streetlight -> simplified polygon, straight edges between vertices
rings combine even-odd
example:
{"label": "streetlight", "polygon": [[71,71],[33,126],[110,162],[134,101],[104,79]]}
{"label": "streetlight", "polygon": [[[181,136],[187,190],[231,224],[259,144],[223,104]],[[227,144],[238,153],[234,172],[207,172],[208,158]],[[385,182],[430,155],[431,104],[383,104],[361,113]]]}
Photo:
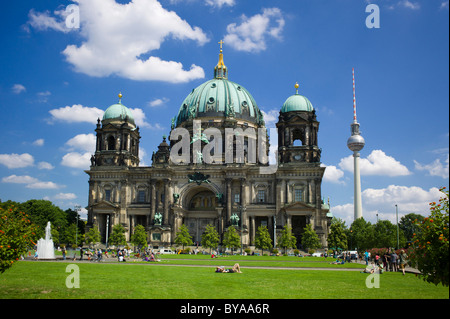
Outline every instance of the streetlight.
{"label": "streetlight", "polygon": [[79,216],[78,212],[81,210],[81,206],[79,205],[75,205],[75,209],[77,216],[76,231],[76,245],[78,245],[77,237],[78,229],[78,220]]}
{"label": "streetlight", "polygon": [[240,206],[240,213],[241,217],[240,219],[241,225],[240,229],[241,228],[240,240],[241,244],[241,255],[243,255],[243,242],[242,238],[243,236],[243,211],[247,210],[246,209],[246,207],[243,207],[241,204]]}
{"label": "streetlight", "polygon": [[398,217],[398,206],[399,205],[395,204],[396,210],[396,215],[397,231],[397,251],[399,248],[399,232]]}

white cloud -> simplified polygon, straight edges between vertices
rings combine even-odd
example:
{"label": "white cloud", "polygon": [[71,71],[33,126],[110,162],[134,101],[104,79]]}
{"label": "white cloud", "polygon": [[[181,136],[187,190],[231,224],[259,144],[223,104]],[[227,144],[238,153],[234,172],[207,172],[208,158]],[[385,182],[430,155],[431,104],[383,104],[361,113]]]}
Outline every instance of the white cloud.
{"label": "white cloud", "polygon": [[326,167],[325,174],[324,172],[323,180],[328,182],[340,184],[344,184],[346,183],[340,179],[344,177],[344,172],[336,167],[336,166],[331,165],[327,165],[321,164],[322,167]]}
{"label": "white cloud", "polygon": [[[164,9],[157,0],[134,0],[125,4],[120,4],[113,0],[73,0],[79,5],[81,26],[79,34],[84,41],[79,45],[68,45],[62,53],[73,67],[75,71],[95,77],[105,77],[113,75],[134,80],[152,80],[179,83],[201,78],[205,76],[203,69],[195,64],[190,65],[189,70],[185,70],[182,63],[174,61],[166,61],[156,56],[148,56],[160,48],[163,42],[169,39],[176,40],[191,40],[201,45],[209,41],[205,33],[198,27],[192,27],[174,12]],[[48,13],[37,14],[31,10],[29,25],[41,30],[50,29],[66,32],[59,22]]]}
{"label": "white cloud", "polygon": [[149,107],[157,107],[162,105],[168,102],[169,100],[170,99],[164,97],[162,98],[155,99],[147,103]]}
{"label": "white cloud", "polygon": [[448,180],[449,176],[449,156],[447,153],[447,157],[445,161],[445,165],[441,163],[440,159],[437,159],[433,162],[429,164],[423,165],[418,162],[414,160],[416,170],[420,170],[427,171],[430,176],[438,176]]}
{"label": "white cloud", "polygon": [[25,85],[24,87],[22,84],[14,84],[12,88],[13,93],[15,94],[19,94],[26,91]]}
{"label": "white cloud", "polygon": [[26,188],[35,189],[58,189],[64,186],[56,184],[56,183],[48,181],[41,181],[33,177],[26,175],[22,176],[13,175],[6,177],[5,176],[2,180],[3,183],[25,184],[26,184]]}
{"label": "white cloud", "polygon": [[429,215],[429,202],[438,201],[442,194],[439,189],[434,187],[429,189],[428,191],[416,186],[409,187],[405,186],[389,185],[388,187],[381,189],[374,189],[370,188],[363,191],[362,194],[363,207],[370,208],[373,210],[377,210],[380,212],[381,216],[392,221],[395,220],[395,205],[398,204],[399,218],[404,214],[415,213],[425,215]]}
{"label": "white cloud", "polygon": [[96,137],[94,134],[90,133],[88,134],[79,134],[74,137],[70,139],[66,142],[66,145],[69,146],[71,151],[78,150],[79,150],[92,153],[95,152],[96,146]]}
{"label": "white cloud", "polygon": [[235,0],[205,0],[205,2],[207,5],[220,8],[225,5],[230,6],[230,7],[235,5]]}
{"label": "white cloud", "polygon": [[56,16],[52,16],[48,10],[44,12],[37,12],[33,9],[31,9],[28,15],[29,19],[27,23],[37,30],[52,30],[62,32],[70,32],[72,29],[67,28],[65,24],[65,10],[59,11],[53,11]]}
{"label": "white cloud", "polygon": [[278,122],[279,110],[277,109],[273,109],[266,112],[262,110],[260,111],[262,112],[265,123],[266,128],[277,127],[274,125]]}
{"label": "white cloud", "polygon": [[398,3],[398,5],[409,9],[416,10],[420,9],[420,4],[418,2],[414,2],[407,0],[403,0]]}
{"label": "white cloud", "polygon": [[14,175],[10,175],[10,176],[2,178],[2,182],[5,183],[25,184],[29,184],[38,182],[39,180],[33,177],[27,175],[21,176]]}
{"label": "white cloud", "polygon": [[43,146],[45,141],[43,140],[45,139],[40,138],[42,139],[39,139],[35,140],[32,144],[35,146]]}
{"label": "white cloud", "polygon": [[55,200],[72,200],[77,198],[77,196],[73,193],[59,193],[51,197]]}
{"label": "white cloud", "polygon": [[[400,220],[402,216],[412,213],[416,213],[425,216],[429,216],[429,203],[435,201],[437,202],[442,195],[438,188],[432,188],[426,190],[416,186],[407,186],[389,185],[388,187],[380,189],[375,189],[371,188],[365,189],[362,193],[363,218],[372,223],[376,223],[377,215],[379,220],[384,219],[396,223],[396,204],[398,209],[398,219]],[[353,203],[349,203],[330,207],[333,215],[346,221],[348,227],[353,222],[354,216]]]}
{"label": "white cloud", "polygon": [[46,162],[43,161],[38,163],[38,169],[42,170],[46,169],[44,170],[50,170],[54,169],[54,166],[51,164],[47,162]]}
{"label": "white cloud", "polygon": [[241,17],[241,24],[232,23],[227,26],[227,34],[224,39],[224,42],[228,45],[239,51],[255,52],[264,51],[267,47],[266,41],[270,38],[281,40],[281,33],[284,27],[285,23],[281,10],[277,8],[264,8],[262,14],[257,14],[249,18],[243,14]]}
{"label": "white cloud", "polygon": [[[396,176],[401,176],[410,175],[411,173],[406,166],[403,165],[392,157],[387,155],[381,150],[373,150],[370,155],[366,158],[360,158],[360,171],[361,175],[371,175]],[[353,155],[349,155],[349,156],[342,159],[339,164],[339,167],[344,170],[351,172],[353,172]]]}
{"label": "white cloud", "polygon": [[82,154],[77,152],[70,152],[63,156],[61,163],[61,165],[74,168],[85,169],[89,169],[90,165],[90,160],[92,153],[90,152],[86,152]]}
{"label": "white cloud", "polygon": [[53,182],[48,181],[46,182],[40,181],[38,182],[29,184],[25,187],[32,189],[58,189],[63,187]]}
{"label": "white cloud", "polygon": [[449,7],[449,0],[445,0],[447,1],[443,1],[440,6],[440,9],[447,9],[448,11]]}
{"label": "white cloud", "polygon": [[14,168],[22,168],[35,165],[34,164],[34,160],[33,156],[27,153],[22,154],[18,154],[12,153],[14,154],[0,154],[0,164],[2,164],[9,168],[9,169]]}
{"label": "white cloud", "polygon": [[85,122],[95,124],[98,118],[102,119],[104,111],[94,107],[86,107],[82,105],[76,104],[72,106],[63,107],[56,109],[50,110],[49,112],[52,116],[50,123],[55,120],[68,122],[71,123],[78,123]]}

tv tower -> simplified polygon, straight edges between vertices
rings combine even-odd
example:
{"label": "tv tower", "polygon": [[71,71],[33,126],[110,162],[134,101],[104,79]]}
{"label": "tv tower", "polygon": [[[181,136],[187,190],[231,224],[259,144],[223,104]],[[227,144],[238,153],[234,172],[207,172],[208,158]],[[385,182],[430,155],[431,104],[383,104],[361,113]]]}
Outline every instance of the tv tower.
{"label": "tv tower", "polygon": [[353,86],[353,121],[351,125],[351,137],[347,140],[347,145],[350,150],[353,151],[354,163],[354,220],[364,217],[362,215],[361,185],[360,176],[360,169],[359,164],[360,152],[365,145],[365,139],[360,135],[360,131],[359,129],[360,125],[357,121],[356,112],[355,82],[354,68],[352,68]]}

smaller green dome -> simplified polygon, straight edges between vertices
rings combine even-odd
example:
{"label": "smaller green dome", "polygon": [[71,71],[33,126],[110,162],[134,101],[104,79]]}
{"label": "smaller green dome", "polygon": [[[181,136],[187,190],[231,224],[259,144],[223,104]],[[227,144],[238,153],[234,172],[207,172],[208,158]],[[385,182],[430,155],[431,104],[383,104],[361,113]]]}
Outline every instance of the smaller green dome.
{"label": "smaller green dome", "polygon": [[119,94],[119,102],[108,107],[103,116],[103,121],[126,121],[134,125],[135,125],[135,123],[133,115],[131,111],[125,106],[121,103],[122,94]]}
{"label": "smaller green dome", "polygon": [[311,103],[306,97],[301,95],[297,93],[297,94],[290,96],[285,102],[282,107],[281,111],[282,113],[294,111],[303,111],[312,112],[314,109]]}

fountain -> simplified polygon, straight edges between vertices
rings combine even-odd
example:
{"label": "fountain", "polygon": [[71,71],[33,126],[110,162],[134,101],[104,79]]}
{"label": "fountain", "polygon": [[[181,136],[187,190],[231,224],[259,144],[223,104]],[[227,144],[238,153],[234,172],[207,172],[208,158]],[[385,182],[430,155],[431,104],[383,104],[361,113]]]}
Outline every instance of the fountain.
{"label": "fountain", "polygon": [[37,245],[37,249],[38,259],[55,259],[54,245],[53,242],[51,234],[51,224],[49,220],[45,229],[45,239],[42,238],[38,240]]}

